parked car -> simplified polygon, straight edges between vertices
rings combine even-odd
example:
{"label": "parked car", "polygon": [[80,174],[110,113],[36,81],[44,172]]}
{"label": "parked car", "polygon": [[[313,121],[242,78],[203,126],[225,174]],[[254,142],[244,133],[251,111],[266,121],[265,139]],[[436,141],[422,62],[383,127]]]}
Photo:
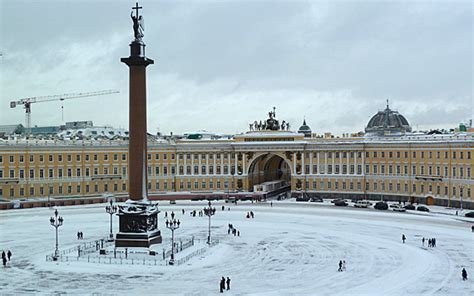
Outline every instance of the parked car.
{"label": "parked car", "polygon": [[323,202],[323,199],[319,197],[312,197],[310,200],[310,202]]}
{"label": "parked car", "polygon": [[361,200],[357,201],[354,205],[354,207],[361,208],[367,208],[372,205],[369,201],[365,200]]}
{"label": "parked car", "polygon": [[427,207],[423,206],[418,206],[417,209],[417,211],[429,212],[429,209]]}
{"label": "parked car", "polygon": [[403,207],[407,210],[414,210],[417,208],[412,204],[408,204]]}
{"label": "parked car", "polygon": [[348,205],[346,201],[343,199],[337,199],[339,200],[335,200],[334,203],[335,206],[346,206]]}
{"label": "parked car", "polygon": [[393,204],[395,205],[391,205],[392,210],[395,211],[402,212],[406,212],[406,209],[402,206],[398,204]]}
{"label": "parked car", "polygon": [[387,210],[388,208],[388,204],[385,202],[384,202],[380,201],[382,202],[377,202],[374,206],[375,209],[382,210]]}
{"label": "parked car", "polygon": [[469,212],[465,214],[465,218],[466,217],[474,218],[474,212]]}
{"label": "parked car", "polygon": [[176,204],[176,201],[174,200],[170,200],[170,202],[168,203],[172,204]]}
{"label": "parked car", "polygon": [[305,196],[301,195],[303,196],[298,196],[296,199],[296,201],[301,202],[306,202],[310,201],[310,197],[306,196]]}
{"label": "parked car", "polygon": [[388,206],[391,208],[392,208],[396,207],[401,206],[400,203],[393,203]]}

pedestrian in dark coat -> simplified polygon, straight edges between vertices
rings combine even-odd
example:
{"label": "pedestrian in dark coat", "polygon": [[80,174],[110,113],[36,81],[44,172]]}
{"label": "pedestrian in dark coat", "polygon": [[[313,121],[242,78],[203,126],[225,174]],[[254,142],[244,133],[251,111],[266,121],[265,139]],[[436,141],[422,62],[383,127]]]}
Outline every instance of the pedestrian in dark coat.
{"label": "pedestrian in dark coat", "polygon": [[432,245],[432,240],[430,239],[428,239],[428,247],[431,247]]}
{"label": "pedestrian in dark coat", "polygon": [[404,234],[402,234],[402,242],[405,243],[406,238]]}
{"label": "pedestrian in dark coat", "polygon": [[225,279],[226,278],[222,277],[220,283],[220,293],[224,293],[223,292],[225,288]]}
{"label": "pedestrian in dark coat", "polygon": [[6,254],[5,251],[2,251],[2,259],[5,258],[6,258]]}
{"label": "pedestrian in dark coat", "polygon": [[7,262],[7,258],[5,257],[2,258],[3,264],[4,268],[5,267]]}
{"label": "pedestrian in dark coat", "polygon": [[462,276],[463,280],[467,280],[467,272],[464,267],[462,270]]}
{"label": "pedestrian in dark coat", "polygon": [[7,253],[8,261],[12,260],[11,259],[12,254],[10,250],[9,249]]}
{"label": "pedestrian in dark coat", "polygon": [[231,280],[228,276],[226,282],[227,286],[227,290],[230,290],[230,286]]}
{"label": "pedestrian in dark coat", "polygon": [[237,236],[240,236],[240,231],[237,231]]}
{"label": "pedestrian in dark coat", "polygon": [[424,248],[425,239],[423,236],[422,241],[422,245]]}
{"label": "pedestrian in dark coat", "polygon": [[339,265],[339,267],[338,272],[342,272],[342,264],[343,266],[342,260],[340,260]]}

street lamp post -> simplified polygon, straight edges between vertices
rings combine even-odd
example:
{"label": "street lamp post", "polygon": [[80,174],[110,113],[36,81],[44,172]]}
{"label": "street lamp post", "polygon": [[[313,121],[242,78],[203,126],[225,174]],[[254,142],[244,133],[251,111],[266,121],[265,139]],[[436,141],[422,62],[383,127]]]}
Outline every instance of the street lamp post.
{"label": "street lamp post", "polygon": [[178,229],[180,226],[180,221],[173,218],[170,220],[166,220],[166,227],[171,230],[172,234],[171,254],[171,258],[169,262],[170,265],[174,265],[175,260],[174,259],[174,231]]}
{"label": "street lamp post", "polygon": [[209,201],[208,204],[208,208],[204,208],[204,214],[208,216],[209,218],[209,228],[208,226],[209,232],[207,242],[209,245],[211,242],[211,216],[213,216],[214,215],[216,210],[214,210],[216,209],[211,207],[211,201]]}
{"label": "street lamp post", "polygon": [[53,227],[55,227],[56,240],[55,247],[55,252],[53,258],[53,260],[57,260],[59,256],[58,243],[58,228],[63,225],[63,218],[60,216],[58,216],[58,210],[56,209],[54,213],[55,216],[54,217],[50,217],[50,222]]}
{"label": "street lamp post", "polygon": [[110,205],[106,206],[106,211],[110,216],[110,232],[108,241],[114,241],[114,237],[112,227],[112,217],[117,211],[117,206],[115,205],[113,205],[113,201],[114,200],[110,199]]}

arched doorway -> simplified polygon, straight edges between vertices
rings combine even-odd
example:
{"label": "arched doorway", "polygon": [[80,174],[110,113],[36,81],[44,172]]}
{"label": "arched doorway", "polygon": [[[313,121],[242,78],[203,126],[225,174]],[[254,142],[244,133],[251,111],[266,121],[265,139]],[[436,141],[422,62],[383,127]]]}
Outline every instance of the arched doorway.
{"label": "arched doorway", "polygon": [[427,196],[426,199],[426,205],[434,205],[434,197],[432,196]]}
{"label": "arched doorway", "polygon": [[287,161],[282,157],[278,155],[270,153],[268,153],[259,156],[252,161],[249,167],[248,173],[248,177],[249,191],[254,191],[254,186],[261,184],[265,182],[276,181],[284,181],[290,184],[291,178],[291,170],[289,165]]}

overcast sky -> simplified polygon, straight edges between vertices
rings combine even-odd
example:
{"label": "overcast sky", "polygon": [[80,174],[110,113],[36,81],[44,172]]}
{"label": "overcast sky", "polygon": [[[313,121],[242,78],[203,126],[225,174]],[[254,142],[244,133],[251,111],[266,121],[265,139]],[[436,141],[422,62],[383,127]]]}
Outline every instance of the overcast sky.
{"label": "overcast sky", "polygon": [[[289,121],[293,128],[300,127],[304,117],[314,133],[332,132],[336,134],[363,130],[371,116],[385,107],[385,100],[389,98],[391,107],[406,116],[414,129],[451,128],[473,117],[473,4],[469,1],[139,1],[144,8],[146,54],[156,62],[148,68],[148,130],[179,133],[204,129],[212,132],[235,133],[247,130],[250,122],[265,119],[268,111],[275,105],[278,119]],[[8,102],[26,97],[112,89],[120,90],[119,94],[64,101],[64,121],[92,120],[94,124],[128,128],[128,67],[119,60],[129,55],[129,44],[133,36],[130,14],[134,1],[45,1],[0,0],[0,70],[0,124],[24,123],[24,111],[19,107],[10,110]],[[61,102],[32,104],[32,125],[61,125]]]}

